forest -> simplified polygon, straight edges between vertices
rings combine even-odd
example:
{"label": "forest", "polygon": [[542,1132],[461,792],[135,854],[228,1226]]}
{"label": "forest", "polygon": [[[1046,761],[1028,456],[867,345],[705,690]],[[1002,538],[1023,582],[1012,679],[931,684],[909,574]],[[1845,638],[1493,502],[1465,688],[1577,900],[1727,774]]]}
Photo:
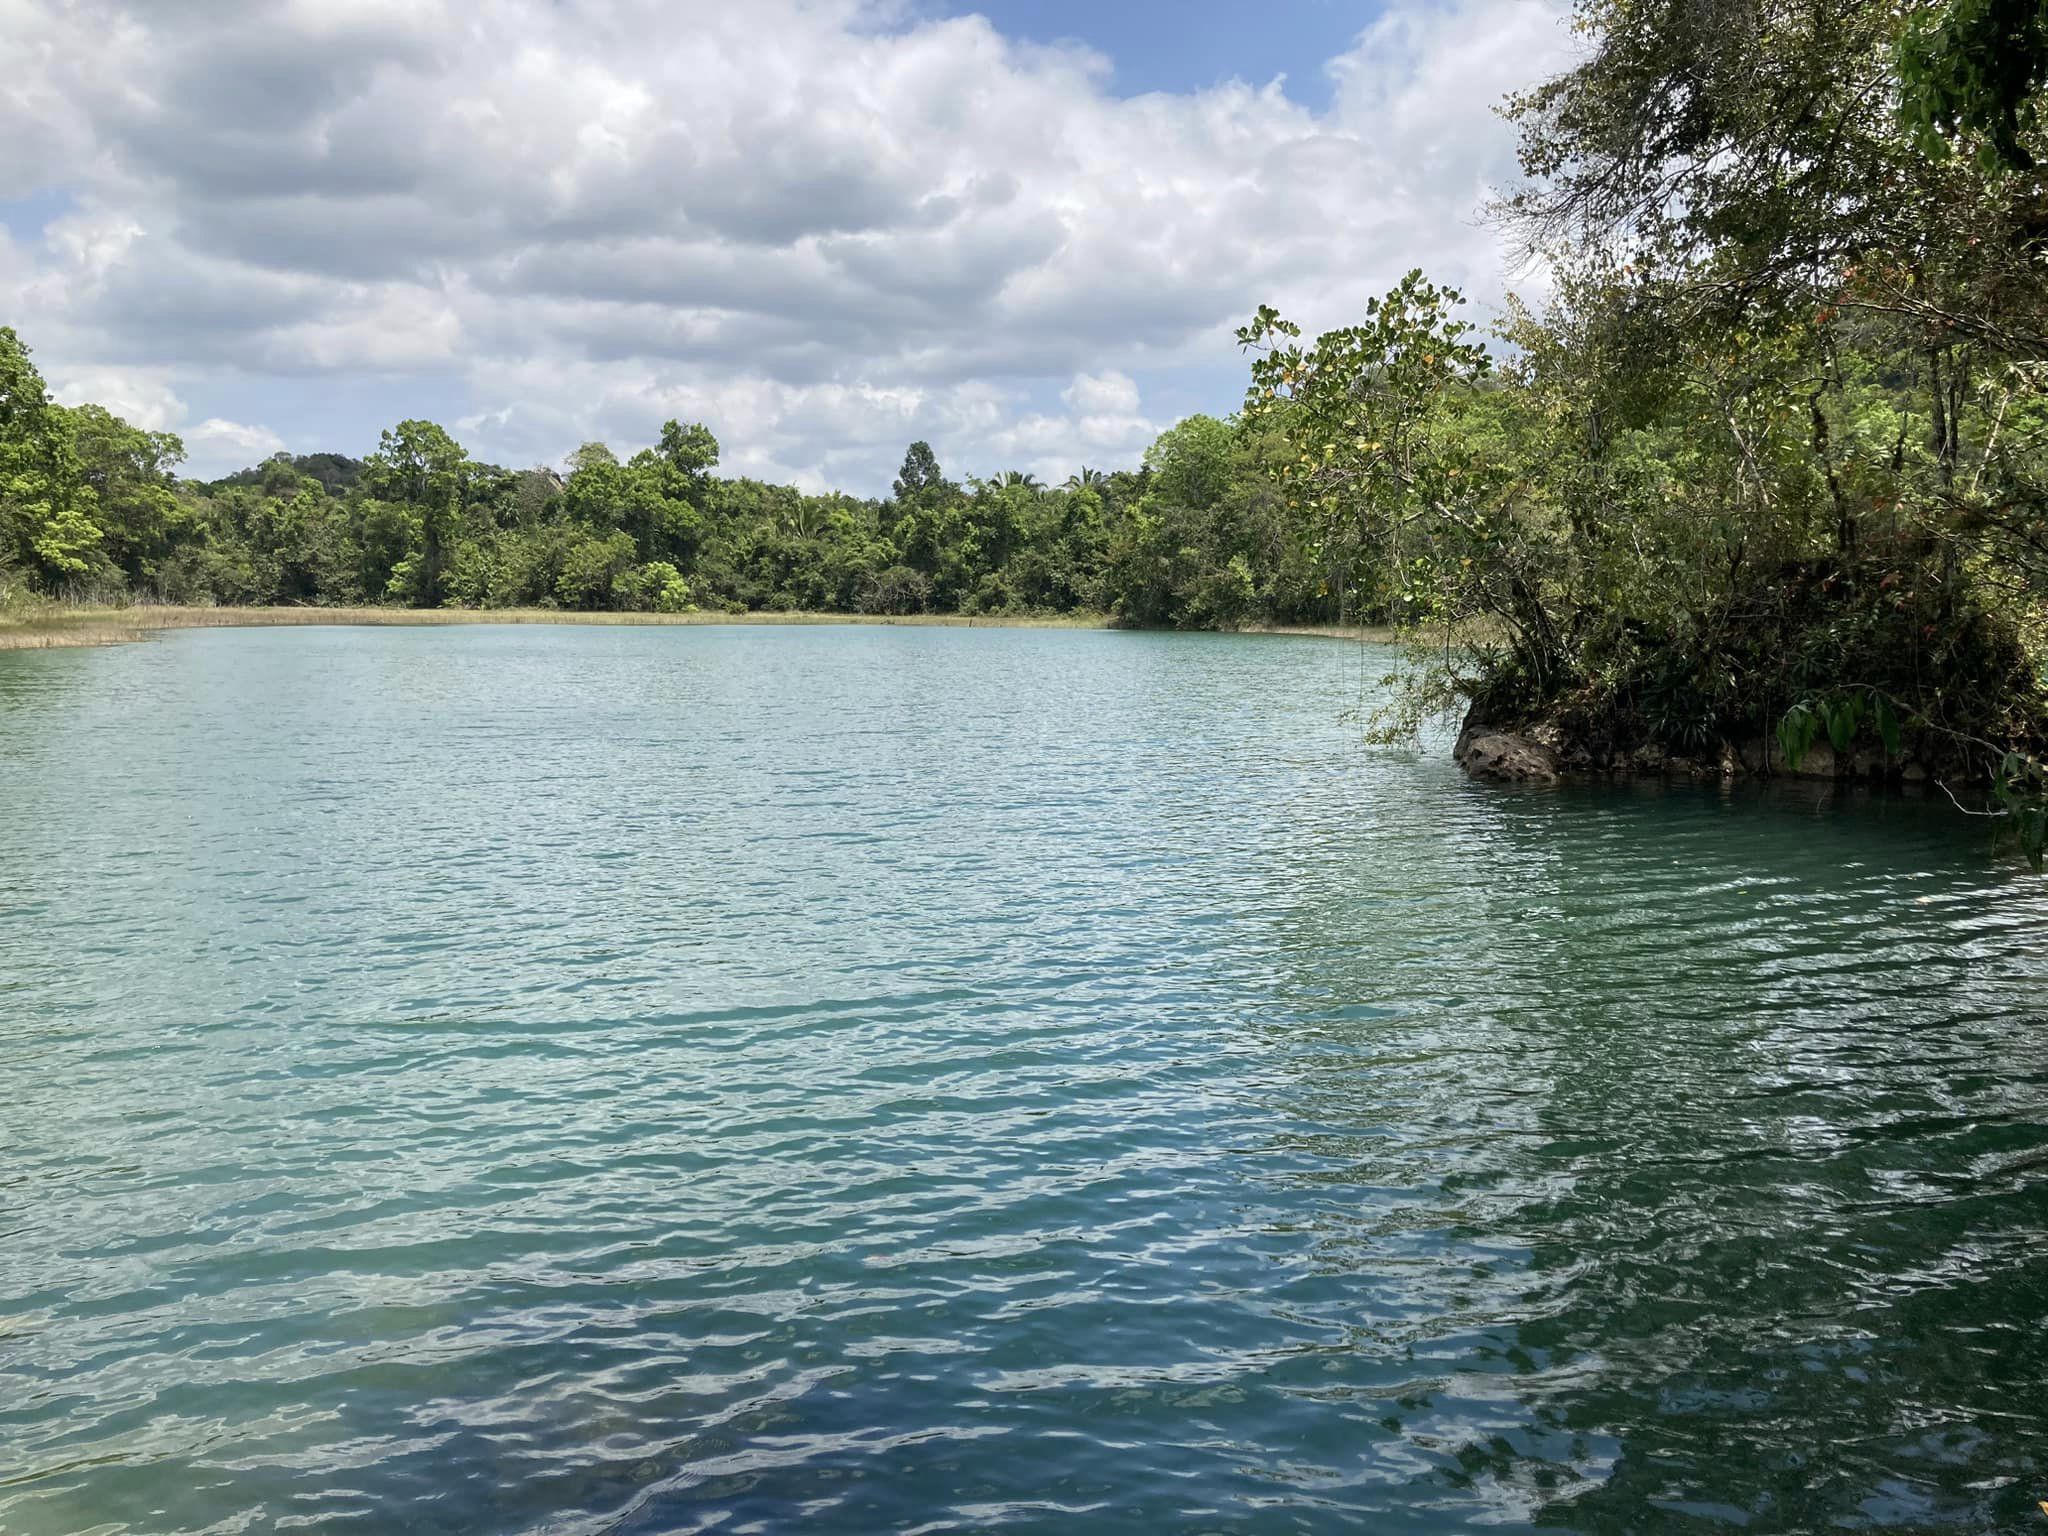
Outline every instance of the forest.
{"label": "forest", "polygon": [[1377,728],[1390,736],[1449,710],[1544,733],[1578,766],[1725,762],[1757,738],[1793,767],[1821,746],[1873,776],[1930,776],[1968,806],[2008,815],[2035,857],[2048,833],[2043,604],[2048,582],[2048,204],[2038,112],[2048,28],[2026,7],[1736,0],[1580,0],[1580,62],[1510,102],[1524,176],[1488,213],[1531,262],[1535,299],[1482,321],[1460,295],[1412,272],[1351,325],[1313,338],[1266,306],[1239,333],[1251,376],[1239,411],[1181,421],[1133,465],[1046,486],[1016,471],[954,481],[923,442],[911,445],[888,497],[824,496],[717,474],[719,446],[705,427],[674,422],[628,457],[589,443],[558,470],[478,464],[437,424],[402,420],[367,457],[282,456],[212,484],[180,479],[178,440],[49,399],[20,338],[0,330],[0,576],[36,593],[178,602],[974,614],[1100,613],[1123,625],[1212,628],[1341,620],[1395,623],[1415,640],[1402,705]]}
{"label": "forest", "polygon": [[474,461],[444,428],[424,419],[399,422],[367,457],[284,454],[212,483],[180,479],[181,444],[173,434],[138,430],[97,407],[53,403],[18,336],[0,331],[0,561],[26,589],[83,602],[561,608],[580,610],[1009,615],[1098,612],[1133,625],[1232,628],[1248,622],[1314,620],[1335,609],[1273,471],[1281,436],[1198,415],[1163,433],[1138,467],[1110,472],[1084,469],[1056,488],[1017,471],[962,482],[948,478],[928,444],[912,443],[888,498],[822,495],[716,474],[720,445],[703,425],[668,422],[657,443],[622,458],[603,443],[584,444],[564,466],[512,470]]}

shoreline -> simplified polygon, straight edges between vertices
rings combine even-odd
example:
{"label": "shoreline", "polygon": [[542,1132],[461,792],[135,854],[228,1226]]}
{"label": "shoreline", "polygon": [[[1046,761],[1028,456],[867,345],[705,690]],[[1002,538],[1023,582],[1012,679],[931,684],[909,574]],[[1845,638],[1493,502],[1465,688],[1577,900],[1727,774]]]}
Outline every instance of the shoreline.
{"label": "shoreline", "polygon": [[59,648],[120,644],[179,629],[331,626],[336,627],[402,627],[527,624],[594,626],[675,627],[733,624],[829,625],[838,624],[972,627],[1106,628],[1103,616],[1014,617],[941,615],[868,615],[801,612],[756,612],[733,614],[706,611],[680,614],[536,609],[414,609],[371,607],[199,607],[150,605],[127,608],[60,607],[18,619],[0,618],[0,650]]}
{"label": "shoreline", "polygon": [[[1074,629],[1112,628],[1107,614],[1031,616],[933,614],[877,615],[802,611],[729,613],[708,611],[679,614],[538,609],[416,609],[369,607],[209,607],[141,605],[130,608],[52,606],[45,610],[0,618],[0,651],[102,646],[135,642],[161,632],[180,629],[315,626],[440,626],[518,624],[660,627],[723,625],[868,625]],[[1368,627],[1304,626],[1251,626],[1235,633],[1300,636],[1382,642],[1392,639],[1391,632]]]}

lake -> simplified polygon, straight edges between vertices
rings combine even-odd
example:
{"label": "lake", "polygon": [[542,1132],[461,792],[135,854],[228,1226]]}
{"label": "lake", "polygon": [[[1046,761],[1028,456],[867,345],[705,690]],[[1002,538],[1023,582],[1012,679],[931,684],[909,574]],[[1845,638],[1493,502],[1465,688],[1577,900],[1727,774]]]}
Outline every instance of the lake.
{"label": "lake", "polygon": [[1325,640],[990,629],[502,627],[192,631],[117,649],[0,656],[0,1531],[43,1533],[888,1531],[2037,1530],[2048,1449],[2048,887],[1947,806],[1819,793],[1591,787],[1519,792],[1464,783],[1441,752],[1385,753],[1358,742],[1387,654]]}

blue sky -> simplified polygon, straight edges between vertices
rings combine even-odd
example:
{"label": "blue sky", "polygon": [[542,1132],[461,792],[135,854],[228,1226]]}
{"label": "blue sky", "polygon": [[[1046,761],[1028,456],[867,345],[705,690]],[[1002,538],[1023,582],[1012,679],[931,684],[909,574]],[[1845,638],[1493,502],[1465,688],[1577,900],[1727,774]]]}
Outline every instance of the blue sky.
{"label": "blue sky", "polygon": [[[60,399],[97,400],[140,424],[182,434],[195,476],[219,474],[275,450],[368,452],[382,427],[414,415],[444,421],[476,455],[509,464],[559,462],[582,441],[644,445],[670,416],[709,424],[732,472],[879,494],[912,438],[928,438],[954,474],[1129,464],[1176,418],[1236,406],[1245,372],[1230,333],[1260,303],[1273,302],[1312,328],[1346,322],[1412,265],[1493,301],[1511,280],[1476,208],[1514,173],[1510,141],[1491,106],[1564,58],[1558,0],[1270,0],[1266,6],[1013,0],[971,8],[921,0],[500,0],[211,0],[206,4],[18,0],[7,14],[15,66],[0,115],[0,319],[22,331]],[[1106,69],[1045,45],[1085,44]]]}
{"label": "blue sky", "polygon": [[40,238],[44,229],[57,219],[74,210],[74,200],[66,189],[55,187],[45,187],[27,195],[0,201],[0,226],[4,226],[15,239],[34,240]]}
{"label": "blue sky", "polygon": [[1226,3],[1218,0],[1024,0],[1005,0],[1001,3],[933,8],[943,14],[982,13],[1007,35],[1039,43],[1082,42],[1112,60],[1112,87],[1122,95],[1200,90],[1234,78],[1261,84],[1284,74],[1289,95],[1319,110],[1328,107],[1332,94],[1324,63],[1345,51],[1383,8],[1350,0],[1268,0],[1263,4]]}

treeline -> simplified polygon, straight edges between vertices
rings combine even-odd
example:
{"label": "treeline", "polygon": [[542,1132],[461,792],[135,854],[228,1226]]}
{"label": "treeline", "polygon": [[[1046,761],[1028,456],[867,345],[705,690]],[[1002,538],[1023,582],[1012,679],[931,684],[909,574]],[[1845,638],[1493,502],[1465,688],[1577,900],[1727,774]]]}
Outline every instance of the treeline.
{"label": "treeline", "polygon": [[440,425],[410,419],[385,432],[370,456],[282,455],[209,484],[178,477],[183,448],[174,434],[137,430],[98,407],[54,404],[16,335],[0,329],[0,579],[80,600],[237,604],[529,607],[658,612],[796,610],[874,614],[1106,614],[1129,625],[1228,628],[1254,622],[1308,622],[1335,615],[1344,599],[1303,543],[1272,469],[1282,438],[1198,415],[1162,434],[1135,470],[1083,471],[1054,488],[1018,472],[960,482],[948,478],[926,443],[912,444],[888,498],[819,495],[716,473],[720,447],[704,426],[668,423],[656,444],[622,459],[601,443],[583,446],[565,467],[510,470],[474,461]]}

